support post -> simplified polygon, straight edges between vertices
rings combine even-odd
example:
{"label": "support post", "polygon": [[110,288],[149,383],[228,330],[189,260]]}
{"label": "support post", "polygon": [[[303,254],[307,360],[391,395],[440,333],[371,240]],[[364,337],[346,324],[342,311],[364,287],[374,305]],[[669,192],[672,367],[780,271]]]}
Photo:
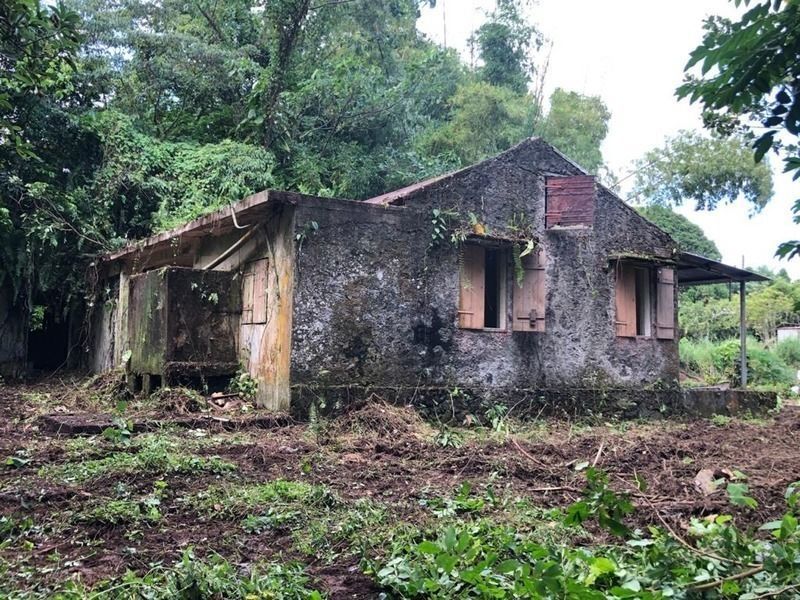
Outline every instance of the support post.
{"label": "support post", "polygon": [[748,377],[747,363],[746,342],[746,334],[747,330],[746,321],[746,281],[740,281],[740,351],[741,387],[746,389]]}

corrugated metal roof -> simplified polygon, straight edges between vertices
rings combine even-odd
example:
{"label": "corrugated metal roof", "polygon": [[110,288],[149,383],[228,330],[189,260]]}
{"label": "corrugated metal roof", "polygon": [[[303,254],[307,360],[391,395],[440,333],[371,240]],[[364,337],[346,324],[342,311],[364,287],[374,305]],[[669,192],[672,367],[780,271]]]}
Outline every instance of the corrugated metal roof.
{"label": "corrugated metal roof", "polygon": [[676,266],[679,284],[685,286],[732,282],[746,282],[769,281],[768,277],[752,271],[736,267],[702,256],[685,252],[679,252],[676,256]]}

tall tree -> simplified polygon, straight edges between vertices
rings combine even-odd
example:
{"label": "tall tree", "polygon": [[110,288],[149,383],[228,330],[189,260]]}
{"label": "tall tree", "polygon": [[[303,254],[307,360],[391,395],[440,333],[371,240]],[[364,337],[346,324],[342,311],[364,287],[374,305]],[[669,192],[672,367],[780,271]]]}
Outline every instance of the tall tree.
{"label": "tall tree", "polygon": [[477,49],[482,64],[478,72],[481,79],[491,85],[508,88],[519,94],[523,94],[528,90],[528,86],[534,75],[533,52],[541,46],[542,38],[537,29],[524,18],[523,10],[529,3],[524,0],[498,0],[495,9],[473,35],[471,42]]}
{"label": "tall tree", "polygon": [[717,136],[705,137],[695,132],[682,131],[677,135],[668,139],[663,146],[650,151],[636,163],[636,175],[632,196],[638,202],[649,202],[665,205],[680,205],[688,201],[694,201],[696,210],[712,210],[721,202],[732,202],[741,194],[758,210],[768,202],[773,194],[772,174],[767,163],[755,163],[746,143],[739,136],[723,137]]}
{"label": "tall tree", "polygon": [[[708,126],[724,133],[740,130],[754,140],[755,161],[761,161],[771,149],[783,158],[785,172],[793,174],[794,179],[800,178],[800,155],[797,141],[800,136],[800,3],[795,0],[764,0],[757,2],[744,1],[749,8],[737,22],[713,16],[706,21],[703,41],[693,52],[686,66],[687,80],[677,91],[678,96],[701,104],[705,111]],[[791,257],[800,255],[800,240],[781,244],[777,254]],[[795,222],[800,224],[800,199],[793,208]],[[737,6],[743,0],[734,0]]]}
{"label": "tall tree", "polygon": [[71,91],[75,56],[81,39],[77,29],[78,17],[61,3],[48,5],[38,0],[5,0],[0,6],[0,146],[14,145],[17,152],[30,154],[30,146],[25,131],[29,121],[31,111],[41,98],[49,96],[61,99]]}
{"label": "tall tree", "polygon": [[608,132],[608,122],[611,115],[603,100],[597,96],[588,96],[556,87],[550,98],[550,110],[538,128],[537,133],[587,170],[596,173],[603,164],[603,159],[600,147]]}

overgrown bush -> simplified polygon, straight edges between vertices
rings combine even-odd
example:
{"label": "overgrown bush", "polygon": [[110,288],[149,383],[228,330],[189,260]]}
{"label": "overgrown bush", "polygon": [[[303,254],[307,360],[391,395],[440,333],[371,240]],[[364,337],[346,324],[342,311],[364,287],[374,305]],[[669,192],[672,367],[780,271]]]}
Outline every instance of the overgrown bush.
{"label": "overgrown bush", "polygon": [[774,347],[775,352],[783,361],[787,366],[794,368],[800,368],[800,339],[796,338],[791,338],[780,341]]}
{"label": "overgrown bush", "polygon": [[[684,338],[680,340],[679,350],[682,368],[711,385],[727,382],[737,385],[739,381],[740,365],[740,344],[738,339],[729,339],[718,342],[707,340],[694,341]],[[800,341],[796,348],[788,346],[779,350],[777,346],[770,348],[765,346],[753,338],[747,340],[747,355],[749,382],[755,385],[791,385],[795,380],[794,371],[783,357],[793,358],[792,352],[797,351],[800,361]]]}

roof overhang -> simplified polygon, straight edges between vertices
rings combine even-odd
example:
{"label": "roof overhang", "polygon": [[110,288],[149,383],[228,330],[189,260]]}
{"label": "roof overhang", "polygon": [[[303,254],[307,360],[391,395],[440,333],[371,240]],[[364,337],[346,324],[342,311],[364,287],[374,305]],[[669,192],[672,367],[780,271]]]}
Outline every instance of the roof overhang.
{"label": "roof overhang", "polygon": [[237,229],[248,229],[252,226],[264,222],[269,219],[276,204],[296,204],[303,199],[312,197],[293,192],[266,190],[257,193],[209,214],[198,218],[173,229],[133,242],[118,250],[106,254],[100,257],[101,261],[109,263],[128,258],[144,250],[154,252],[175,244],[175,240],[189,243],[196,239],[211,235],[217,236],[226,234]]}
{"label": "roof overhang", "polygon": [[678,252],[675,257],[678,282],[680,286],[687,286],[734,282],[752,282],[769,281],[768,277],[755,272],[725,264],[709,258],[694,254],[683,252]]}

